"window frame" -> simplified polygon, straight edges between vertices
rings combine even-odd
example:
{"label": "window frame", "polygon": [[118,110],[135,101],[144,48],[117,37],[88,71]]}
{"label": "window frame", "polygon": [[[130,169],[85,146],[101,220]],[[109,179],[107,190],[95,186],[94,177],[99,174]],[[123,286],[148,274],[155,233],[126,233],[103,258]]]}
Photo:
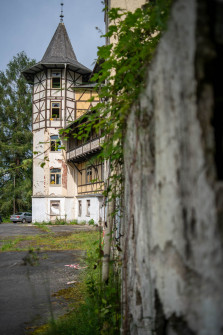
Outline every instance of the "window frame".
{"label": "window frame", "polygon": [[[51,106],[50,110],[51,116],[51,120],[60,120],[61,118],[61,101],[51,101]],[[56,117],[53,117],[53,108],[57,108],[58,107],[53,107],[53,104],[59,104],[58,111],[59,109],[59,113],[58,117],[54,118]]]}
{"label": "window frame", "polygon": [[[58,216],[56,215],[60,216],[61,211],[60,200],[50,200],[50,215],[53,216]],[[58,214],[52,213],[51,209],[53,205],[56,205],[54,204],[58,205],[59,213]]]}
{"label": "window frame", "polygon": [[[58,135],[50,135],[50,152],[61,152],[62,149],[60,148],[61,146],[61,141]],[[54,142],[54,146],[55,150],[52,150],[52,145]],[[57,137],[57,139],[53,139],[52,137]]]}
{"label": "window frame", "polygon": [[[50,171],[50,186],[61,186],[61,173],[61,168],[51,168]],[[51,180],[51,176],[53,176],[54,174],[54,179],[55,183],[52,183]],[[60,182],[60,183],[56,183],[57,180],[57,176],[60,176],[59,178]],[[60,172],[52,172],[52,170],[60,170]]]}
{"label": "window frame", "polygon": [[91,184],[93,178],[92,177],[93,173],[92,166],[88,166],[87,168],[86,166],[86,184]]}
{"label": "window frame", "polygon": [[78,200],[78,216],[81,217],[82,215],[82,200]]}
{"label": "window frame", "polygon": [[90,201],[88,198],[86,201],[86,216],[89,217],[90,217],[90,205],[91,207]]}
{"label": "window frame", "polygon": [[[62,82],[61,78],[62,80],[61,76],[62,78],[61,73],[61,71],[52,70],[51,73],[51,89],[57,90],[61,90],[62,86]],[[61,86],[57,87],[54,87],[53,85],[53,81],[54,79],[58,79],[58,78],[60,79],[60,83],[59,85]],[[58,73],[59,75],[59,77],[55,75],[55,73]]]}

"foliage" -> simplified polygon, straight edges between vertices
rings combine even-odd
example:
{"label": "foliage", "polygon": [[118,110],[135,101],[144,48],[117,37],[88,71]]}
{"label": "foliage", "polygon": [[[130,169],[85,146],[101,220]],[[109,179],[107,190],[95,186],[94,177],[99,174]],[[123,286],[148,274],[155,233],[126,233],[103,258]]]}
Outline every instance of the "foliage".
{"label": "foliage", "polygon": [[66,220],[62,219],[58,219],[56,216],[56,221],[53,223],[56,225],[66,225],[67,224]]}
{"label": "foliage", "polygon": [[68,223],[71,225],[78,225],[78,220],[76,219],[73,220]]}
{"label": "foliage", "polygon": [[88,222],[89,225],[95,225],[93,218],[92,220],[91,218]]}
{"label": "foliage", "polygon": [[18,211],[28,211],[31,207],[32,171],[31,156],[32,158],[32,139],[31,118],[32,112],[31,93],[31,89],[23,77],[21,72],[25,67],[33,65],[35,62],[29,59],[24,52],[20,52],[9,63],[5,72],[0,71],[0,186],[1,190],[0,201],[0,211],[4,217]]}
{"label": "foliage", "polygon": [[[151,61],[162,33],[166,26],[169,10],[172,0],[157,0],[147,3],[142,9],[138,8],[134,13],[125,11],[118,8],[113,8],[107,12],[111,24],[109,25],[108,33],[103,36],[110,40],[109,44],[98,48],[98,64],[100,64],[100,71],[92,76],[92,81],[97,82],[97,88],[101,102],[94,108],[94,112],[87,115],[82,116],[84,122],[78,126],[79,132],[73,136],[80,138],[87,138],[90,131],[94,128],[98,132],[100,129],[107,139],[103,147],[103,151],[101,154],[102,159],[109,159],[113,169],[123,163],[123,154],[122,149],[126,126],[126,119],[132,105],[136,103],[137,99],[145,86],[147,70],[148,66]],[[68,137],[69,129],[60,131]],[[120,177],[116,175],[116,178]]]}

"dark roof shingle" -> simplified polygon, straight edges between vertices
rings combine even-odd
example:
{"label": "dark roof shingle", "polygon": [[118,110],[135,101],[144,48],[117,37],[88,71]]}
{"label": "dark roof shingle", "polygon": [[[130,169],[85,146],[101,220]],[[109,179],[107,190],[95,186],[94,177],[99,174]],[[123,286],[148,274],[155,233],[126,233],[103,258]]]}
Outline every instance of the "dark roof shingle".
{"label": "dark roof shingle", "polygon": [[77,62],[77,59],[72,46],[68,35],[64,24],[60,22],[43,57],[41,61],[41,62],[46,63],[51,63],[58,62],[60,63]]}
{"label": "dark roof shingle", "polygon": [[23,74],[29,83],[33,83],[34,79],[34,75],[38,72],[46,68],[64,68],[65,65],[77,72],[84,75],[86,74],[90,74],[92,71],[77,61],[77,59],[72,46],[64,24],[60,22],[42,59],[42,60],[33,66],[22,71]]}

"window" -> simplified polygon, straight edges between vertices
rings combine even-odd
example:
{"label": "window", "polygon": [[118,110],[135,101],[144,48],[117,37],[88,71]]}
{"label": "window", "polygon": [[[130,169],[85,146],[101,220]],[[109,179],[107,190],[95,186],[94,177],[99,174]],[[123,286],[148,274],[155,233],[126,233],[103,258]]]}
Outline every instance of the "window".
{"label": "window", "polygon": [[61,87],[61,72],[53,71],[52,74],[52,82],[51,84],[52,88],[56,89],[60,89]]}
{"label": "window", "polygon": [[87,200],[86,203],[86,216],[90,216],[90,200]]}
{"label": "window", "polygon": [[50,137],[50,150],[53,151],[61,151],[61,141],[59,140],[59,136],[57,135],[53,135],[51,136]]}
{"label": "window", "polygon": [[51,102],[51,118],[55,119],[60,118],[60,109],[61,103],[59,102]]}
{"label": "window", "polygon": [[80,199],[78,202],[78,216],[81,216],[82,214],[82,202]]}
{"label": "window", "polygon": [[90,166],[91,167],[87,167],[86,172],[86,181],[87,185],[89,183],[91,183],[92,179],[92,167]]}
{"label": "window", "polygon": [[104,163],[102,163],[101,168],[101,181],[104,181]]}
{"label": "window", "polygon": [[60,201],[57,201],[54,200],[50,201],[50,215],[60,215]]}
{"label": "window", "polygon": [[50,171],[50,184],[53,185],[60,185],[61,183],[61,169],[56,168],[52,168]]}

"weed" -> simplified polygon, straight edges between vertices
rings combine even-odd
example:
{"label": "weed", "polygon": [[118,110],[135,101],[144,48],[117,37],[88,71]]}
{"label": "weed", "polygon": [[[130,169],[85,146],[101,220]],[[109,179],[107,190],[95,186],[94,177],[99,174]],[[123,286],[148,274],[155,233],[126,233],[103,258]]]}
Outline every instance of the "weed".
{"label": "weed", "polygon": [[89,225],[95,225],[93,218],[92,220],[91,218],[88,222]]}
{"label": "weed", "polygon": [[50,221],[44,221],[40,222],[34,222],[33,224],[36,226],[41,226],[52,225],[52,222]]}
{"label": "weed", "polygon": [[80,221],[79,224],[82,225],[86,225],[86,221],[84,220],[82,221]]}
{"label": "weed", "polygon": [[47,227],[45,223],[34,223],[34,225],[43,231],[48,232],[50,232],[50,229]]}
{"label": "weed", "polygon": [[12,248],[13,248],[15,244],[14,241],[8,240],[10,241],[4,242],[4,243],[1,248],[1,251],[8,251]]}
{"label": "weed", "polygon": [[29,265],[34,266],[39,265],[39,254],[40,250],[39,247],[36,251],[31,248],[30,248],[28,252],[23,259],[23,265]]}
{"label": "weed", "polygon": [[77,225],[78,224],[78,220],[75,219],[75,220],[70,221],[69,224],[72,225]]}
{"label": "weed", "polygon": [[56,218],[56,221],[53,223],[56,225],[66,225],[67,224],[66,220]]}

